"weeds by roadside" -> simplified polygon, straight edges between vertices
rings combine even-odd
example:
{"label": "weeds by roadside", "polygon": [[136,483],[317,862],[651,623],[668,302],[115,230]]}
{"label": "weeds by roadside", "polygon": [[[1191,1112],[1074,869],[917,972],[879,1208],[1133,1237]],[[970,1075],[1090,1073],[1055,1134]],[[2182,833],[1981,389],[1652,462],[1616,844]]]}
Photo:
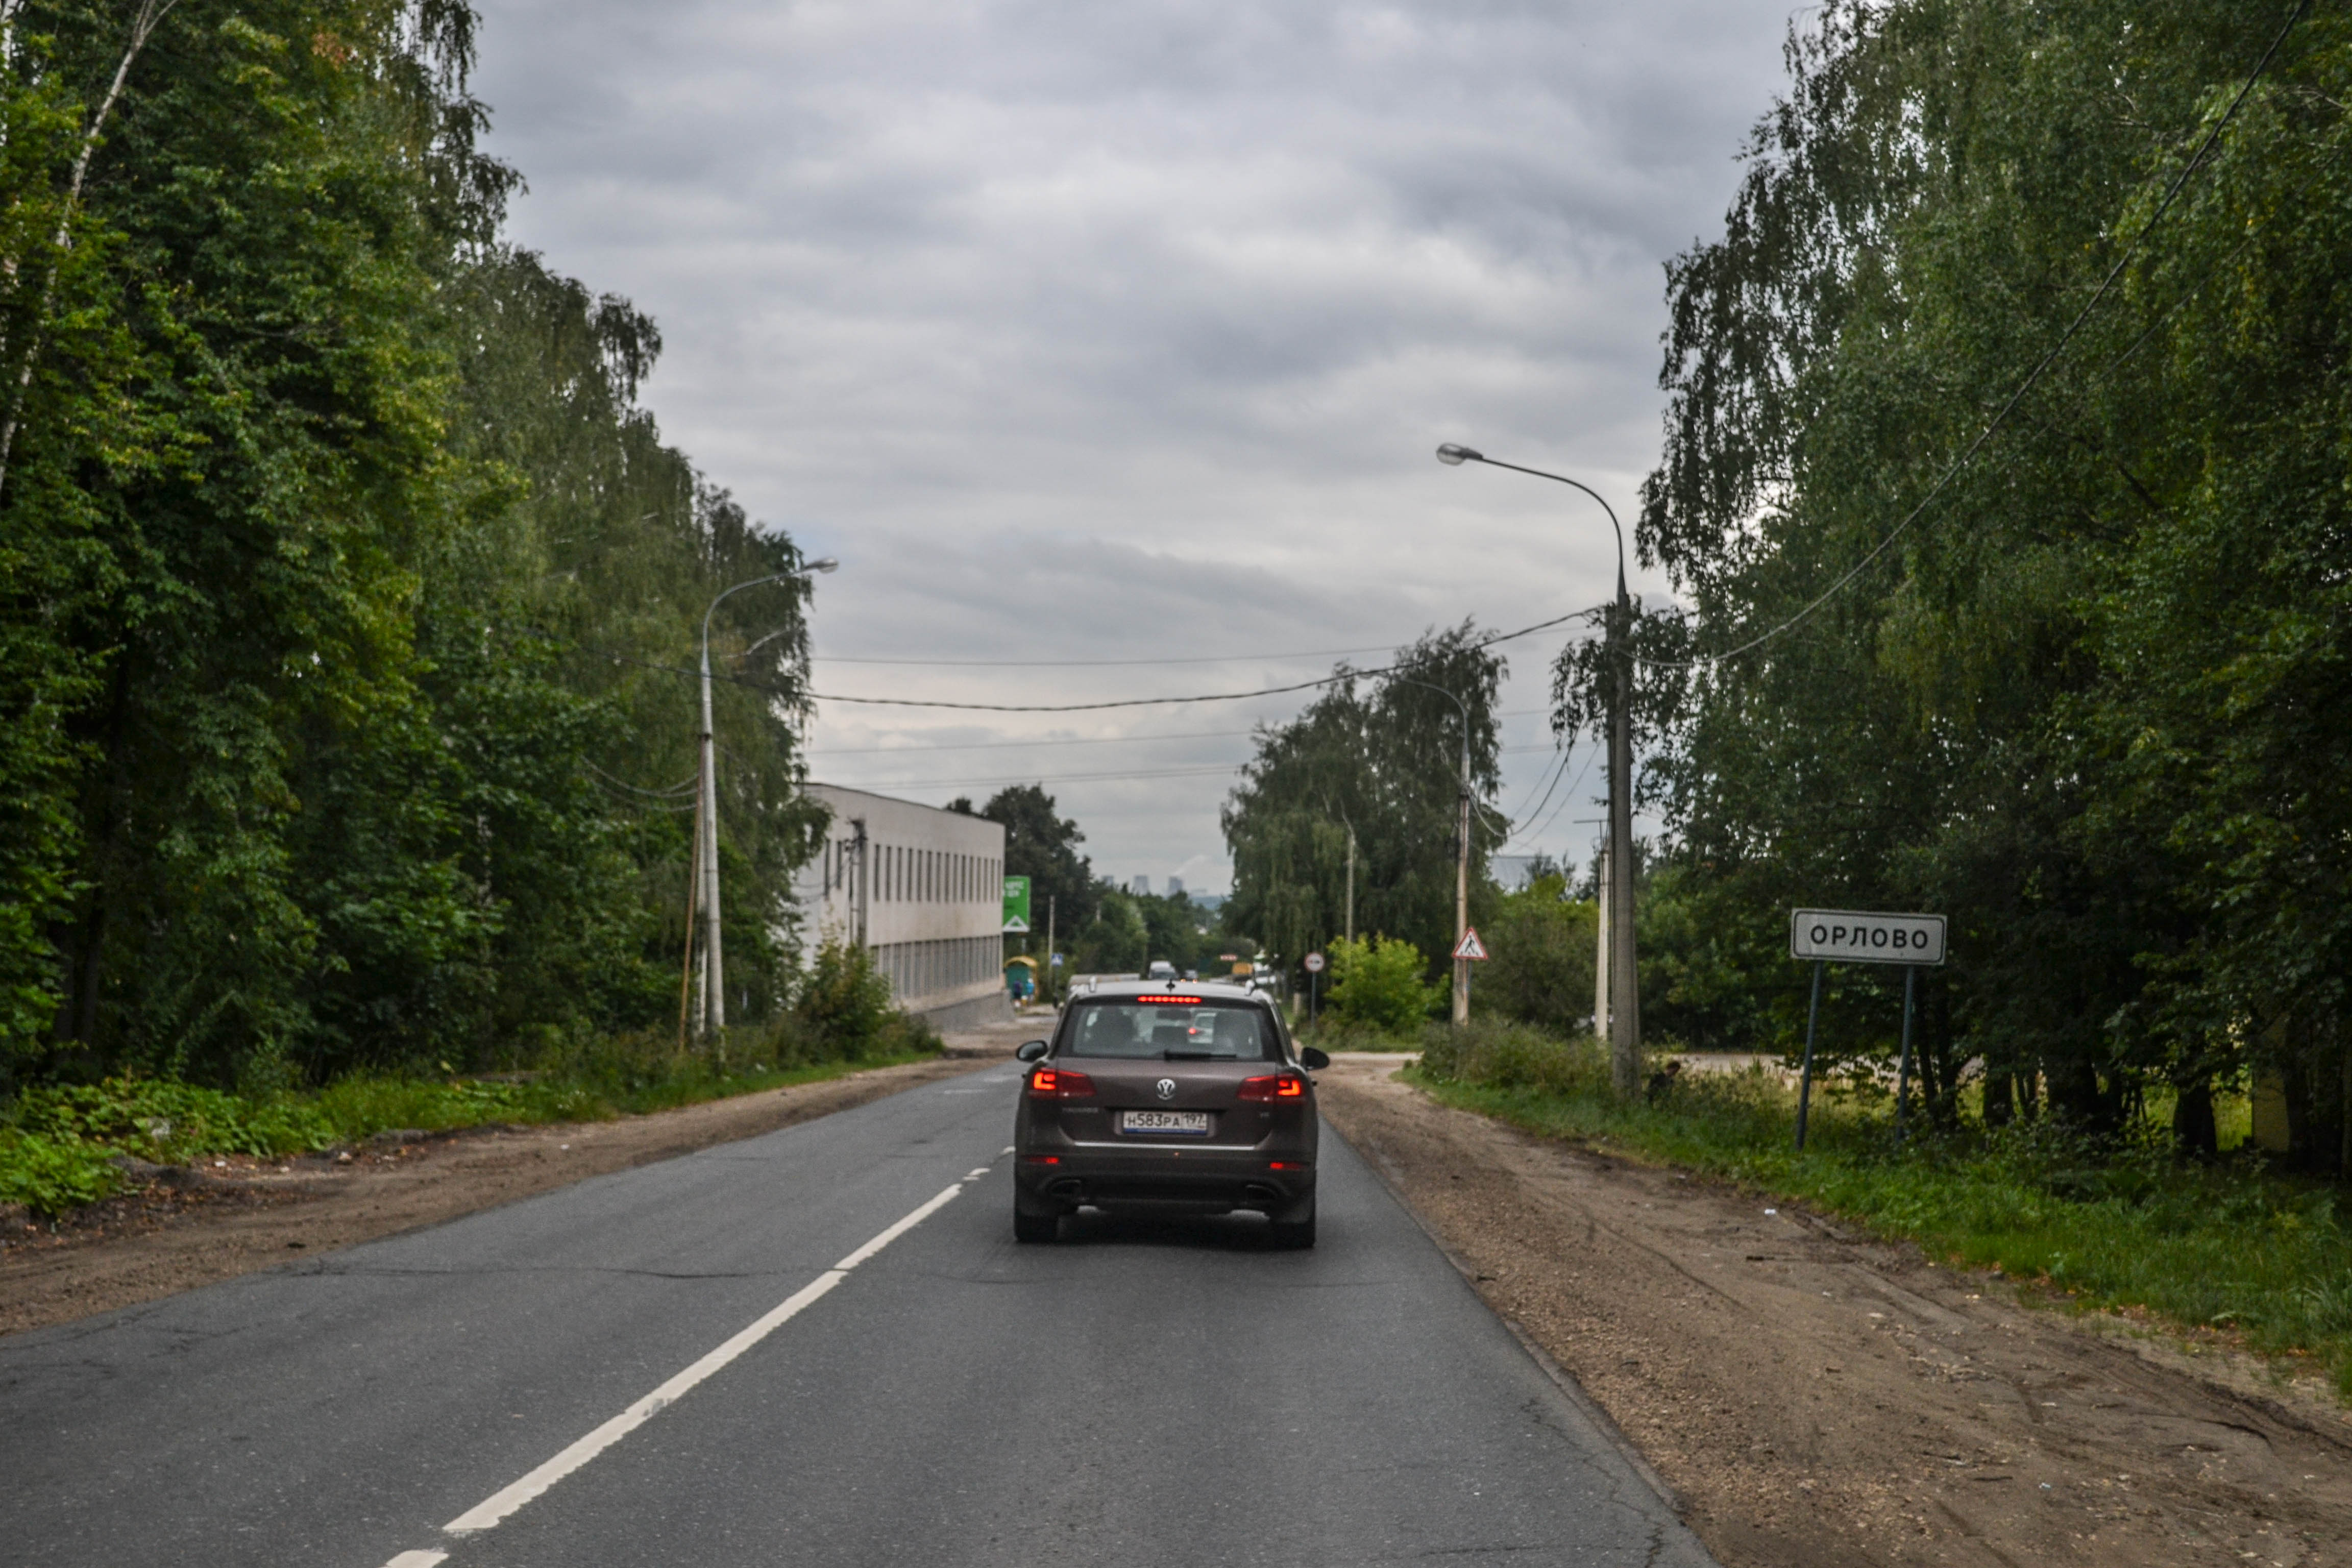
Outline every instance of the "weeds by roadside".
{"label": "weeds by roadside", "polygon": [[937,1055],[943,1044],[929,1024],[892,1007],[887,984],[862,955],[826,949],[818,955],[801,1006],[765,1026],[730,1032],[723,1050],[680,1049],[674,1036],[649,1031],[570,1042],[549,1050],[537,1070],[489,1078],[396,1074],[353,1076],[316,1089],[264,1096],[236,1094],[168,1079],[117,1077],[94,1084],[35,1086],[0,1108],[0,1205],[20,1205],[47,1218],[127,1190],[126,1158],[167,1164],[230,1154],[277,1159],[354,1144],[386,1130],[440,1131],[487,1125],[590,1121],[664,1110]]}
{"label": "weeds by roadside", "polygon": [[1443,1102],[1496,1117],[1528,1131],[1623,1150],[1800,1199],[1926,1247],[1931,1254],[2063,1290],[2079,1306],[2143,1309],[2186,1326],[2226,1330],[2253,1351],[2330,1371],[2340,1395],[2352,1399],[2352,1227],[2333,1185],[2276,1176],[2249,1157],[2210,1166],[2179,1163],[2158,1136],[2095,1145],[2052,1122],[1936,1131],[1895,1147],[1884,1097],[1817,1085],[1807,1151],[1793,1151],[1794,1094],[1777,1073],[1686,1073],[1640,1103],[1622,1104],[1612,1092],[1606,1051],[1589,1037],[1564,1041],[1522,1026],[1483,1022],[1459,1033],[1433,1026],[1412,1076]]}

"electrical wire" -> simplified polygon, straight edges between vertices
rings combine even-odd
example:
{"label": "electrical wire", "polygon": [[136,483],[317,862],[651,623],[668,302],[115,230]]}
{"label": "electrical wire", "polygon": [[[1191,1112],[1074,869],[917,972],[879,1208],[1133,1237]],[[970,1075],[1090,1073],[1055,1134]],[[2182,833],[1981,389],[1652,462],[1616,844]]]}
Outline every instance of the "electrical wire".
{"label": "electrical wire", "polygon": [[[1231,731],[1187,731],[1141,735],[1069,738],[911,746],[814,749],[807,754],[813,758],[859,755],[887,755],[909,758],[949,752],[1017,748],[1140,743],[1164,741],[1238,738],[1256,735],[1255,730]],[[1547,709],[1500,710],[1492,716],[1496,719],[1521,717],[1548,711]]]}
{"label": "electrical wire", "polygon": [[841,656],[812,656],[810,662],[936,668],[1073,668],[1166,666],[1281,661],[1391,651],[1393,643],[1368,647],[1279,653],[1261,653],[1159,658],[1113,659],[934,659]]}
{"label": "electrical wire", "polygon": [[699,781],[698,774],[673,786],[658,790],[646,789],[625,783],[591,763],[583,762],[583,765],[598,776],[601,782],[633,794],[658,798],[672,797],[696,790]]}
{"label": "electrical wire", "polygon": [[2298,0],[2285,22],[2202,143],[2167,188],[2155,212],[2126,245],[2093,295],[1985,426],[1903,519],[1860,561],[1790,618],[1724,652],[1675,660],[1653,660],[1633,656],[1634,664],[1650,668],[1696,668],[1722,663],[1775,638],[1804,621],[1877,561],[1975,459],[2110,292],[2138,247],[2163,221],[2181,190],[2204,162],[2285,40],[2309,7],[2313,0]]}
{"label": "electrical wire", "polygon": [[[1091,711],[1139,707],[1181,705],[1247,700],[1318,689],[1355,679],[1380,677],[1407,667],[1402,661],[1383,667],[1347,670],[1321,679],[1251,690],[1065,704],[1004,704],[893,698],[859,697],[809,691],[809,700],[875,706],[914,707],[967,710],[1011,712],[1050,712]],[[1470,645],[1474,651],[1597,615],[1600,610],[1585,609],[1557,616],[1517,630],[1491,637]]]}
{"label": "electrical wire", "polygon": [[1601,752],[1601,748],[1596,746],[1588,754],[1585,764],[1552,814],[1541,826],[1528,836],[1528,841],[1531,842],[1542,837],[1559,815],[1573,801],[1577,790],[1589,772],[1592,762]]}

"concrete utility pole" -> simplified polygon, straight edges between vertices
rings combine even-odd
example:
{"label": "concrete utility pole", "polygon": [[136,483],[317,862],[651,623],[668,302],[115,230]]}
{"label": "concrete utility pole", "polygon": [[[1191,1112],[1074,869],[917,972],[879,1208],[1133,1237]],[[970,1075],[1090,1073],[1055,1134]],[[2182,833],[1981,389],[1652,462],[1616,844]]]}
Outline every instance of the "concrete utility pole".
{"label": "concrete utility pole", "polygon": [[712,599],[703,618],[700,650],[700,722],[698,739],[697,869],[695,884],[704,920],[704,940],[699,970],[698,1034],[706,1039],[717,1039],[725,1026],[722,928],[719,899],[713,708],[709,635],[711,618],[719,604],[737,592],[763,584],[801,580],[813,574],[831,573],[838,562],[827,558],[810,563],[798,572],[772,574],[733,584]]}
{"label": "concrete utility pole", "polygon": [[1639,1004],[1633,912],[1634,872],[1631,820],[1632,609],[1626,583],[1624,543],[1621,522],[1605,498],[1580,480],[1491,458],[1459,444],[1446,443],[1437,448],[1438,460],[1452,467],[1474,461],[1570,485],[1601,503],[1616,534],[1618,566],[1615,600],[1607,616],[1605,637],[1610,667],[1608,758],[1610,826],[1603,916],[1610,944],[1606,965],[1610,994],[1602,1002],[1608,1016],[1596,1019],[1596,1029],[1607,1027],[1614,1087],[1621,1096],[1629,1098],[1640,1089]]}
{"label": "concrete utility pole", "polygon": [[1348,849],[1345,903],[1345,935],[1348,942],[1352,945],[1355,928],[1353,910],[1356,851],[1356,839],[1351,823],[1348,826]]}
{"label": "concrete utility pole", "polygon": [[863,952],[868,946],[869,921],[868,917],[870,879],[867,868],[869,844],[866,819],[853,818],[856,878],[854,895],[856,944]]}
{"label": "concrete utility pole", "polygon": [[1616,602],[1612,616],[1609,639],[1614,686],[1610,725],[1610,849],[1611,1010],[1609,1036],[1614,1087],[1621,1097],[1630,1099],[1639,1090],[1641,1076],[1638,978],[1636,968],[1634,904],[1635,865],[1631,826],[1631,609],[1621,559]]}
{"label": "concrete utility pole", "polygon": [[[1390,677],[1392,680],[1440,692],[1454,701],[1460,712],[1462,726],[1462,746],[1458,786],[1457,897],[1456,947],[1468,932],[1466,892],[1471,845],[1472,786],[1470,773],[1470,716],[1468,707],[1461,697],[1445,688],[1403,677]],[[1452,1023],[1457,1027],[1467,1023],[1469,960],[1456,957],[1453,964]]]}
{"label": "concrete utility pole", "polygon": [[1057,905],[1057,895],[1049,894],[1047,939],[1045,952],[1045,981],[1043,996],[1050,1003],[1054,998],[1055,969],[1055,936]]}
{"label": "concrete utility pole", "polygon": [[1608,1038],[1610,1016],[1611,926],[1610,859],[1607,847],[1604,841],[1597,865],[1597,943],[1595,956],[1595,1004],[1593,1016],[1593,1030],[1597,1037]]}

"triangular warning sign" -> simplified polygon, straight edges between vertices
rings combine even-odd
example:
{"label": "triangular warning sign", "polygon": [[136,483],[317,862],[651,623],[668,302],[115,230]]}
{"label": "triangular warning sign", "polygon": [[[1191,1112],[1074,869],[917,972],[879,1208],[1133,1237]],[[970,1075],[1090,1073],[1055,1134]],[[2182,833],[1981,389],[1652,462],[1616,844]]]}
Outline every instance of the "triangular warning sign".
{"label": "triangular warning sign", "polygon": [[1474,927],[1466,928],[1464,935],[1453,952],[1452,957],[1458,960],[1486,961],[1489,956]]}

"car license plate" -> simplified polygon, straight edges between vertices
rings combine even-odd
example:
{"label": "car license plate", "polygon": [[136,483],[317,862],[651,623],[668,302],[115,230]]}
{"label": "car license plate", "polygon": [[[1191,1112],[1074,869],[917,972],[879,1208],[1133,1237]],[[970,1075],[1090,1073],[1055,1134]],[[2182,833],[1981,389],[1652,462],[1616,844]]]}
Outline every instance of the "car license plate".
{"label": "car license plate", "polygon": [[1127,1110],[1122,1113],[1121,1131],[1127,1133],[1154,1133],[1206,1136],[1210,1131],[1210,1116],[1207,1111],[1147,1110]]}

